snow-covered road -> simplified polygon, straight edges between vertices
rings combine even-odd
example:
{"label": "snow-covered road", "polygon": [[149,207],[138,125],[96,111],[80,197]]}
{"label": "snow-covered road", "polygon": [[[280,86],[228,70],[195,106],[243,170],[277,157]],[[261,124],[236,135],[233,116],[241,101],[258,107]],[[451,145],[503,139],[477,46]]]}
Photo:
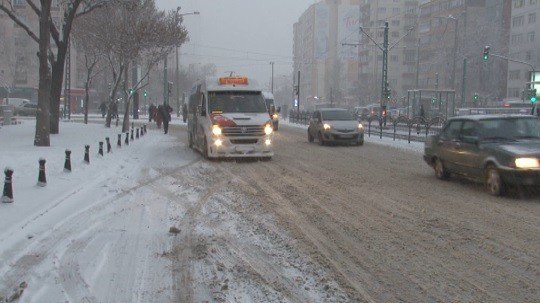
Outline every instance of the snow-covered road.
{"label": "snow-covered road", "polygon": [[[1,148],[0,164],[5,165],[6,159],[21,156],[25,161],[16,161],[16,202],[12,205],[0,205],[0,295],[9,298],[20,293],[19,302],[360,302],[538,302],[539,242],[540,210],[536,197],[494,199],[483,192],[480,186],[463,182],[443,182],[436,180],[421,158],[421,145],[370,140],[362,147],[324,147],[307,143],[305,129],[284,126],[276,135],[276,157],[270,162],[211,162],[203,160],[185,146],[185,127],[174,126],[169,137],[156,131],[124,148],[102,158],[95,158],[89,167],[79,163],[69,177],[60,171],[63,160],[51,160],[49,187],[36,188],[37,165],[35,149],[25,147]],[[104,137],[101,125],[75,126],[65,128],[61,136],[71,140],[57,140],[53,148],[38,150],[49,158],[62,152],[72,140],[76,146]]]}

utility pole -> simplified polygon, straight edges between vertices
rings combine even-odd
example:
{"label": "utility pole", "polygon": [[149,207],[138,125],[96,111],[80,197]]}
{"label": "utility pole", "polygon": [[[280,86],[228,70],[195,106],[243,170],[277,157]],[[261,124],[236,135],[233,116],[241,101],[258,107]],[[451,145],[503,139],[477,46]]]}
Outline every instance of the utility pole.
{"label": "utility pole", "polygon": [[453,56],[452,81],[452,89],[455,90],[456,82],[456,63],[457,59],[458,43],[458,33],[459,19],[455,17],[450,16],[449,18],[453,20],[454,20],[455,25],[454,44]]}
{"label": "utility pole", "polygon": [[271,67],[272,71],[271,78],[271,91],[273,95],[274,92],[274,66],[275,62],[270,62]]}
{"label": "utility pole", "polygon": [[420,39],[418,39],[417,44],[417,56],[416,69],[415,88],[418,89],[419,89],[419,75],[420,57]]}
{"label": "utility pole", "polygon": [[176,47],[176,63],[175,80],[177,105],[177,115],[179,118],[180,112],[180,98],[179,71],[179,47]]}
{"label": "utility pole", "polygon": [[463,61],[463,72],[462,79],[461,98],[460,107],[463,108],[465,104],[466,96],[466,90],[467,72],[467,58],[464,58]]}
{"label": "utility pole", "polygon": [[297,103],[298,107],[298,111],[300,111],[301,99],[301,81],[301,72],[299,69],[298,74],[298,82],[297,99],[298,97]]}
{"label": "utility pole", "polygon": [[382,71],[382,77],[381,100],[381,111],[386,104],[386,103],[389,96],[388,87],[388,59],[389,43],[388,39],[389,33],[389,23],[387,20],[385,23],[384,31],[383,54],[383,59],[382,57],[383,62]]}

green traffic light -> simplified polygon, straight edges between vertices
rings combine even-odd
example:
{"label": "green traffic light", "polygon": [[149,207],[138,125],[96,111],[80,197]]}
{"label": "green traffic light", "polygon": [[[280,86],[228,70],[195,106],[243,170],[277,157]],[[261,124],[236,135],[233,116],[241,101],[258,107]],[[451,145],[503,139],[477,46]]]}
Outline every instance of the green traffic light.
{"label": "green traffic light", "polygon": [[484,61],[488,61],[489,59],[489,55],[484,55],[483,58]]}
{"label": "green traffic light", "polygon": [[536,103],[537,102],[537,98],[535,95],[534,97],[530,97],[532,98],[530,99],[532,103]]}

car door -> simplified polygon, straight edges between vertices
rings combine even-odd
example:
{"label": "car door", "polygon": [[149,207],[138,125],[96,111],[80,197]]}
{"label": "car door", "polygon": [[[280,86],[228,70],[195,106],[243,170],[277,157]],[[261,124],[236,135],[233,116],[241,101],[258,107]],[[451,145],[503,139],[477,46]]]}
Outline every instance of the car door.
{"label": "car door", "polygon": [[482,175],[482,159],[481,150],[479,146],[479,132],[478,134],[479,126],[476,121],[464,121],[460,134],[460,145],[458,148],[458,154],[456,158],[460,171],[465,175],[472,178],[478,177]]}
{"label": "car door", "polygon": [[441,160],[445,166],[447,170],[454,172],[459,172],[458,159],[458,150],[461,145],[459,138],[460,133],[463,122],[460,120],[454,120],[449,122],[442,132],[437,143],[438,156]]}

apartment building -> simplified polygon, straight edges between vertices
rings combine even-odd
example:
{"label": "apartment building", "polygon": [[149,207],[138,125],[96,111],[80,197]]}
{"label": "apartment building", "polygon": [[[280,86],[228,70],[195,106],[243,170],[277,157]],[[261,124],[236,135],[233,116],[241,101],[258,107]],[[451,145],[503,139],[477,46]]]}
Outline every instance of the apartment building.
{"label": "apartment building", "polygon": [[355,46],[343,45],[357,43],[359,38],[359,0],[324,0],[310,6],[294,25],[294,46],[293,50],[294,64],[294,76],[296,80],[299,70],[301,74],[300,89],[300,109],[312,110],[318,107],[331,106],[351,107],[358,104],[358,50]]}
{"label": "apartment building", "polygon": [[[510,48],[509,54],[511,58],[527,62],[535,66],[537,70],[540,69],[540,20],[536,20],[540,17],[540,0],[513,0],[512,4],[510,38],[509,42]],[[508,69],[508,98],[522,98],[522,93],[526,85],[525,83],[531,81],[531,69],[526,65],[518,63],[510,62]],[[537,81],[540,81],[540,76],[537,76]]]}
{"label": "apartment building", "polygon": [[361,22],[364,26],[365,34],[361,36],[360,57],[360,76],[361,104],[379,103],[381,99],[383,55],[381,50],[369,37],[379,44],[383,45],[385,22],[389,23],[389,45],[394,47],[388,53],[388,81],[391,92],[391,104],[397,104],[405,96],[408,90],[416,87],[415,81],[417,57],[417,41],[418,1],[390,0],[382,0],[370,1],[364,0],[361,6],[362,16]]}

